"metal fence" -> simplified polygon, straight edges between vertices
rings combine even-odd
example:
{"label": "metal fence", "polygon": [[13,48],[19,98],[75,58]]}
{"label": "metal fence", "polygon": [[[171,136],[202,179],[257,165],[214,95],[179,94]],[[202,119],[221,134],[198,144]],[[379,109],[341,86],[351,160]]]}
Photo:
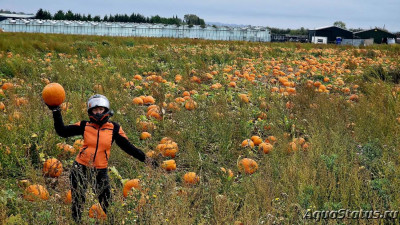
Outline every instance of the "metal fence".
{"label": "metal fence", "polygon": [[191,26],[187,25],[178,26],[174,25],[154,24],[128,23],[91,22],[72,21],[52,20],[39,20],[33,19],[29,20],[23,19],[8,19],[0,22],[0,28],[5,32],[17,32],[40,33],[71,34],[110,36],[117,36],[156,37],[185,38],[192,38],[214,40],[235,40],[242,41],[267,42],[271,42],[271,32],[265,27],[247,27],[241,28],[223,27],[207,26],[203,27],[196,25]]}

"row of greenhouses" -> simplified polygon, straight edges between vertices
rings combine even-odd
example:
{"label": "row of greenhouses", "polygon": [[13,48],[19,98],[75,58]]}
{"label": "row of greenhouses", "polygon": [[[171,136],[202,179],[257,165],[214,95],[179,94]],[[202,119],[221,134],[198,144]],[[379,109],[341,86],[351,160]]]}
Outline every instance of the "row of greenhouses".
{"label": "row of greenhouses", "polygon": [[51,20],[23,19],[8,19],[0,22],[0,28],[5,32],[17,32],[40,33],[70,34],[89,35],[112,36],[118,36],[155,37],[186,38],[216,40],[233,40],[242,41],[267,42],[271,42],[271,32],[265,27],[229,27],[223,26],[219,27],[213,26],[183,25],[179,26],[175,25],[132,23],[91,22],[73,21]]}

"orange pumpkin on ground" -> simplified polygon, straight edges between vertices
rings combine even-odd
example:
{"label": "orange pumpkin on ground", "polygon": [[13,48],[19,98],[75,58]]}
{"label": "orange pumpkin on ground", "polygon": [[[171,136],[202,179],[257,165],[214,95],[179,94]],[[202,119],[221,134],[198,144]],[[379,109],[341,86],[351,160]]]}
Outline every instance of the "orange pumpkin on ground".
{"label": "orange pumpkin on ground", "polygon": [[161,153],[164,157],[170,157],[174,158],[175,157],[177,152],[178,152],[178,147],[176,142],[167,142],[169,143],[161,144],[158,146]]}
{"label": "orange pumpkin on ground", "polygon": [[268,136],[268,138],[264,141],[272,144],[274,144],[277,140],[275,136]]}
{"label": "orange pumpkin on ground", "polygon": [[59,177],[61,174],[63,170],[62,163],[58,160],[54,158],[53,158],[46,160],[43,166],[43,172],[46,176],[55,177]]}
{"label": "orange pumpkin on ground", "polygon": [[94,204],[94,206],[93,204],[89,210],[89,217],[92,218],[105,220],[107,217],[105,213],[100,205],[101,204]]}
{"label": "orange pumpkin on ground", "polygon": [[171,171],[176,170],[176,164],[175,160],[166,160],[165,162],[164,160],[161,166],[163,168],[167,171]]}
{"label": "orange pumpkin on ground", "polygon": [[262,151],[266,154],[270,153],[273,149],[273,145],[269,143],[261,143],[259,146],[259,150]]}
{"label": "orange pumpkin on ground", "polygon": [[297,145],[294,141],[293,141],[289,143],[288,146],[288,153],[292,153],[297,151],[298,150]]}
{"label": "orange pumpkin on ground", "polygon": [[128,196],[130,191],[131,191],[132,188],[136,189],[140,189],[141,188],[140,184],[140,180],[138,179],[132,179],[128,181],[124,184],[123,191],[123,196],[126,197]]}
{"label": "orange pumpkin on ground", "polygon": [[247,174],[252,174],[257,171],[258,168],[258,164],[253,159],[247,158],[243,158],[245,159],[240,160],[238,164],[238,169],[242,172],[246,173]]}
{"label": "orange pumpkin on ground", "polygon": [[135,97],[132,101],[133,104],[139,105],[143,105],[144,103],[143,99],[139,97]]}
{"label": "orange pumpkin on ground", "polygon": [[152,135],[150,133],[146,132],[142,132],[140,136],[140,139],[143,140],[151,138]]}
{"label": "orange pumpkin on ground", "polygon": [[197,108],[197,103],[193,100],[188,100],[187,102],[186,100],[185,107],[186,109],[190,111],[191,110],[195,110],[193,109]]}
{"label": "orange pumpkin on ground", "polygon": [[258,145],[257,146],[262,143],[262,139],[258,136],[252,136],[251,139],[253,141],[254,145]]}
{"label": "orange pumpkin on ground", "polygon": [[41,185],[39,185],[35,184],[37,185],[32,185],[28,186],[25,190],[24,199],[28,200],[29,201],[34,201],[39,199],[44,200],[48,200],[49,198],[49,194],[46,188]]}
{"label": "orange pumpkin on ground", "polygon": [[253,148],[254,146],[254,142],[252,140],[248,139],[247,139],[243,141],[241,145],[243,147],[248,147]]}
{"label": "orange pumpkin on ground", "polygon": [[[84,140],[82,139],[78,139],[74,142],[73,147],[75,150],[80,150],[80,149],[83,145],[84,144]],[[65,148],[64,149],[65,151]]]}
{"label": "orange pumpkin on ground", "polygon": [[147,157],[152,158],[156,158],[157,157],[157,153],[156,152],[151,150],[152,151],[149,151],[145,153]]}
{"label": "orange pumpkin on ground", "polygon": [[72,194],[71,190],[70,190],[66,192],[64,196],[63,200],[65,204],[70,204],[72,201]]}
{"label": "orange pumpkin on ground", "polygon": [[155,103],[155,99],[151,96],[146,96],[143,100],[144,104],[154,104]]}
{"label": "orange pumpkin on ground", "polygon": [[183,177],[183,179],[186,185],[187,184],[192,185],[198,183],[200,178],[197,176],[195,172],[187,172]]}
{"label": "orange pumpkin on ground", "polygon": [[242,102],[247,103],[249,103],[249,99],[247,95],[245,94],[240,94],[239,97],[240,98]]}
{"label": "orange pumpkin on ground", "polygon": [[11,83],[5,83],[2,85],[2,89],[5,90],[7,90],[12,88],[15,86]]}
{"label": "orange pumpkin on ground", "polygon": [[62,104],[64,102],[65,98],[65,91],[63,87],[60,84],[56,83],[51,83],[47,85],[46,85],[42,92],[42,97],[46,104],[52,106],[58,106]]}

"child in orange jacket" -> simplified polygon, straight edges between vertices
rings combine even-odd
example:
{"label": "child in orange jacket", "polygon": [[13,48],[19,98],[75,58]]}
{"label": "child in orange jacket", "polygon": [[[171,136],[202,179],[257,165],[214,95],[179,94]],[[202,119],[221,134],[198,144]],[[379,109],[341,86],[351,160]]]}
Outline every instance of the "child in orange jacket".
{"label": "child in orange jacket", "polygon": [[69,137],[79,135],[83,135],[84,142],[72,166],[70,175],[70,179],[72,198],[72,216],[75,222],[80,223],[82,215],[82,208],[85,202],[85,195],[89,181],[96,181],[92,186],[98,198],[100,204],[106,214],[111,200],[111,194],[108,174],[107,173],[108,162],[111,152],[110,152],[112,144],[115,141],[120,148],[130,155],[136,158],[142,162],[149,162],[154,166],[158,166],[156,162],[148,158],[142,151],[131,144],[121,127],[115,122],[108,121],[113,114],[108,99],[102,95],[97,94],[89,98],[87,104],[88,114],[91,121],[81,121],[72,125],[64,126],[59,106],[54,107],[48,106],[53,112],[54,124],[57,134],[63,137]]}

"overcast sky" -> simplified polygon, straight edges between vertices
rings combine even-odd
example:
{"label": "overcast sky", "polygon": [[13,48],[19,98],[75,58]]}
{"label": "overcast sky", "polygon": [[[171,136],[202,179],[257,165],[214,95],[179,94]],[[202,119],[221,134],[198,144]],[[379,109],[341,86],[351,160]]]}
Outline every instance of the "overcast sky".
{"label": "overcast sky", "polygon": [[332,0],[328,1],[320,0],[287,0],[283,1],[279,0],[240,0],[196,0],[198,1],[187,0],[76,0],[0,0],[0,9],[7,9],[11,11],[30,13],[36,13],[39,7],[49,11],[53,14],[60,9],[64,11],[71,10],[75,13],[98,15],[102,17],[106,14],[124,14],[139,13],[145,16],[150,16],[159,15],[165,17],[171,17],[175,15],[182,19],[185,14],[195,14],[207,22],[217,22],[233,24],[256,25],[283,28],[298,28],[303,27],[311,29],[323,26],[328,26],[339,20],[345,22],[347,28],[362,28],[367,29],[377,27],[384,27],[390,31],[395,32],[400,31],[400,0]]}

